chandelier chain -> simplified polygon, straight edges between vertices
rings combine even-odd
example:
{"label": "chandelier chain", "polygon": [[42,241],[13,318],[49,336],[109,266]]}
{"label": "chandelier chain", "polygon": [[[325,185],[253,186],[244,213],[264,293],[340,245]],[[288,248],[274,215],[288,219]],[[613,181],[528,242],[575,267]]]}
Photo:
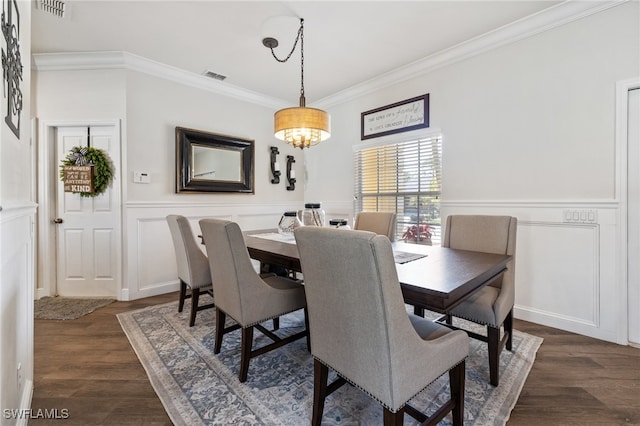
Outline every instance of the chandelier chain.
{"label": "chandelier chain", "polygon": [[274,47],[270,47],[271,52],[273,57],[280,63],[284,63],[288,61],[294,52],[296,48],[299,41],[301,45],[301,88],[300,93],[301,97],[304,97],[304,19],[300,18],[300,26],[298,30],[297,36],[295,40],[292,48],[288,55],[283,59],[278,58],[274,51]]}
{"label": "chandelier chain", "polygon": [[300,93],[301,99],[305,100],[304,99],[304,21],[305,20],[301,19],[301,24],[299,32],[300,36],[301,48],[301,88]]}

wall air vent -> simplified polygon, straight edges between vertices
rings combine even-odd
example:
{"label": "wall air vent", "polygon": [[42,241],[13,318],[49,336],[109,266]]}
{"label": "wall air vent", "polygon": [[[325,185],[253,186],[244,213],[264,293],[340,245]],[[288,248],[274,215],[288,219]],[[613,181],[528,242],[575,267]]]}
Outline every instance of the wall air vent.
{"label": "wall air vent", "polygon": [[209,70],[205,70],[203,73],[204,76],[218,80],[222,81],[226,79],[227,77],[223,75],[213,72]]}
{"label": "wall air vent", "polygon": [[64,1],[58,0],[36,0],[35,4],[37,8],[47,13],[51,14],[60,18],[65,18],[67,10],[67,6]]}

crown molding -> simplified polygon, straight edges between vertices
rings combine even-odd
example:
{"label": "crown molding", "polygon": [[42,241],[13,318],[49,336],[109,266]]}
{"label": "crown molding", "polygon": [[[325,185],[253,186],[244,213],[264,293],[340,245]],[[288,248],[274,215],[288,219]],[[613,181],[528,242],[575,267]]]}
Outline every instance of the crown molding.
{"label": "crown molding", "polygon": [[[326,97],[314,103],[314,107],[326,109],[405,81],[459,61],[463,60],[507,44],[515,42],[625,3],[630,0],[590,1],[580,1],[568,0],[559,4],[444,50]],[[43,71],[114,69],[124,69],[137,71],[175,82],[273,109],[280,109],[289,106],[288,102],[174,67],[126,52],[118,51],[86,52],[32,54],[34,70]]]}
{"label": "crown molding", "polygon": [[504,45],[512,43],[603,11],[627,2],[629,0],[589,1],[578,1],[568,0],[559,4],[456,45],[419,60],[346,89],[324,98],[314,103],[314,107],[326,109],[405,81],[430,72],[442,67],[458,62]]}
{"label": "crown molding", "polygon": [[280,109],[289,106],[286,101],[268,96],[233,85],[209,78],[202,75],[187,71],[123,51],[96,51],[94,52],[80,52],[58,53],[32,54],[34,68],[39,71],[61,71],[84,70],[117,69],[125,69],[139,72],[200,89],[208,91],[272,109]]}

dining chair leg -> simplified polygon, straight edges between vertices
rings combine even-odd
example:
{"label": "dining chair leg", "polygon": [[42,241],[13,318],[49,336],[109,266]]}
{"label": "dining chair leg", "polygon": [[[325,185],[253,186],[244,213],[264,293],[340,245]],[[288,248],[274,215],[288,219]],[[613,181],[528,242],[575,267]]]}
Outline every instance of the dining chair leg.
{"label": "dining chair leg", "polygon": [[446,324],[451,325],[452,325],[452,315],[450,314],[446,314],[445,317]]}
{"label": "dining chair leg", "polygon": [[185,300],[186,296],[187,286],[185,282],[181,280],[180,281],[180,286],[179,301],[178,312],[182,312],[183,310]]}
{"label": "dining chair leg", "polygon": [[280,324],[280,319],[279,317],[272,319],[273,323],[273,330],[279,330]]}
{"label": "dining chair leg", "polygon": [[465,382],[465,361],[462,362],[449,371],[450,386],[451,392],[451,399],[455,404],[452,410],[452,418],[454,426],[462,426],[464,418],[464,404]]}
{"label": "dining chair leg", "polygon": [[383,410],[383,422],[384,426],[402,426],[404,422],[404,408],[401,409],[394,413],[385,407]]}
{"label": "dining chair leg", "polygon": [[417,306],[414,305],[413,311],[416,316],[424,317],[424,308]]}
{"label": "dining chair leg", "polygon": [[491,326],[487,326],[488,350],[489,363],[490,381],[491,385],[498,386],[499,382],[499,367],[500,345],[500,328],[493,327]]}
{"label": "dining chair leg", "polygon": [[226,319],[226,313],[220,309],[216,307],[216,318],[215,333],[214,354],[220,353],[222,341]]}
{"label": "dining chair leg", "polygon": [[504,323],[504,327],[505,333],[509,333],[508,334],[507,340],[505,346],[508,351],[512,351],[512,347],[513,327],[513,310],[511,310],[505,319]]}
{"label": "dining chair leg", "polygon": [[192,292],[191,303],[192,301],[191,308],[189,326],[192,327],[194,326],[195,322],[198,305],[199,302],[200,290],[199,288],[195,288],[191,290],[193,291]]}
{"label": "dining chair leg", "polygon": [[320,426],[322,420],[325,400],[327,395],[327,384],[329,371],[328,367],[316,359],[314,359],[314,391],[312,415],[312,426]]}
{"label": "dining chair leg", "polygon": [[242,328],[241,353],[241,363],[239,375],[239,382],[245,382],[247,378],[248,374],[249,365],[251,357],[251,352],[253,340],[253,327]]}

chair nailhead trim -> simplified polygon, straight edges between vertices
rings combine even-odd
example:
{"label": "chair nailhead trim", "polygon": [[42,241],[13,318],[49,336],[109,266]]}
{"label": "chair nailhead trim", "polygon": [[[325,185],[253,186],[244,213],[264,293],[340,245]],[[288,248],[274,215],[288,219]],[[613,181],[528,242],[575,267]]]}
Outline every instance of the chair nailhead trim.
{"label": "chair nailhead trim", "polygon": [[489,323],[460,315],[452,314],[452,316],[462,319],[470,321],[480,325],[484,325],[489,326],[495,328],[500,328],[501,325],[497,326],[491,323]]}
{"label": "chair nailhead trim", "polygon": [[314,358],[329,368],[333,370],[341,377],[349,383],[366,394],[373,399],[379,403],[385,408],[394,413],[401,409],[410,401],[431,386],[433,383],[450,370],[454,368],[464,361],[467,357],[457,363],[444,373],[437,377],[431,382],[417,392],[403,403],[395,410],[390,407],[379,399],[346,377],[341,373],[330,365],[314,355]]}
{"label": "chair nailhead trim", "polygon": [[251,327],[266,321],[271,320],[285,315],[296,311],[300,309],[303,309],[303,307],[292,310],[276,315],[259,320],[250,324],[248,324],[241,327],[245,328]]}

